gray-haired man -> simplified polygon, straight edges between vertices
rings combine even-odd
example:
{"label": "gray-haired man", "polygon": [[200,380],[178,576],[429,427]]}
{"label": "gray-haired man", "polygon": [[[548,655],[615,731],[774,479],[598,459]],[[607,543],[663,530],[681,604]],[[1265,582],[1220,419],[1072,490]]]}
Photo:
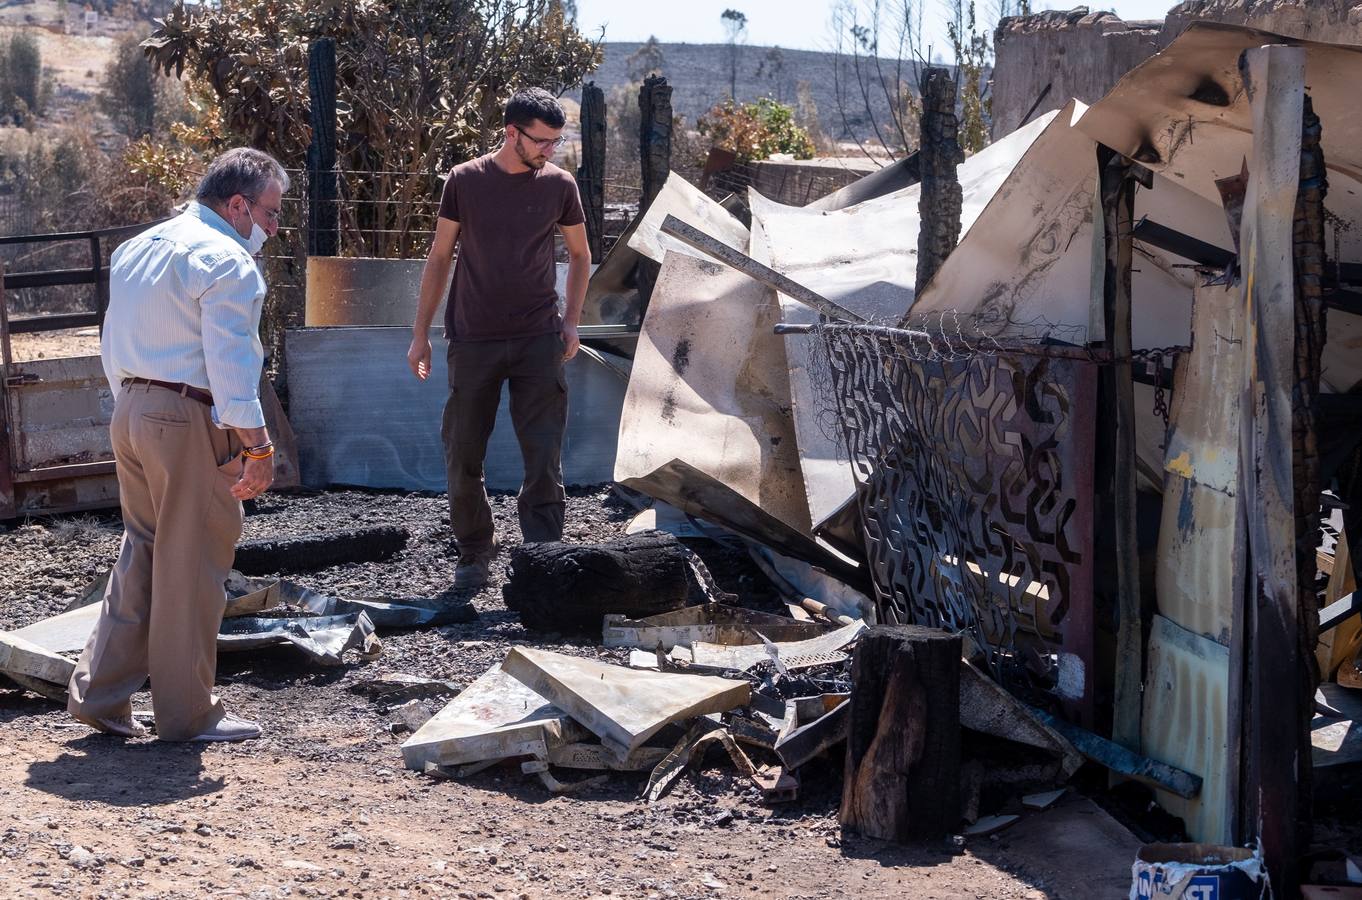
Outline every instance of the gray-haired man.
{"label": "gray-haired man", "polygon": [[266,287],[253,257],[277,229],[281,199],[290,179],[276,161],[262,152],[243,148],[229,151],[212,162],[186,212],[125,241],[113,255],[110,270],[110,300],[102,337],[103,367],[116,399],[111,428],[125,532],[98,621],[71,680],[68,710],[79,720],[99,730],[124,737],[141,736],[146,730],[131,717],[130,697],[150,679],[157,734],[164,740],[240,740],[259,736],[259,725],[226,714],[214,692],[217,635],[225,605],[224,585],[242,527],[242,500],[260,495],[273,482],[273,453],[257,392],[264,353],[257,332]]}

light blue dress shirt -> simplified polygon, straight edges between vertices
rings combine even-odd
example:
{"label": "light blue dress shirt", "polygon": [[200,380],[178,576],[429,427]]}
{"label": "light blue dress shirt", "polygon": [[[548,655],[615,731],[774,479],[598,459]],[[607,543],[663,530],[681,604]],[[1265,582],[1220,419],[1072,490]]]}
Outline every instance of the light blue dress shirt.
{"label": "light blue dress shirt", "polygon": [[124,378],[135,377],[186,384],[209,391],[214,398],[213,419],[221,428],[260,428],[265,424],[258,391],[264,355],[258,332],[266,285],[242,238],[224,218],[206,206],[192,202],[181,215],[144,231],[120,245],[111,258],[109,298],[101,344],[103,368],[116,398]]}

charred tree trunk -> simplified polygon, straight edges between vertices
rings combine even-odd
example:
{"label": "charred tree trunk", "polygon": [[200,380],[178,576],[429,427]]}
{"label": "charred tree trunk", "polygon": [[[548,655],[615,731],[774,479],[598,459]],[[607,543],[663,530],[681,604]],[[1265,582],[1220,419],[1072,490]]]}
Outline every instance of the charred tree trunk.
{"label": "charred tree trunk", "polygon": [[960,753],[959,690],[962,642],[959,635],[917,626],[876,626],[864,634],[854,653],[851,715],[846,754],[846,775],[839,817],[842,827],[869,837],[899,841],[945,835],[959,820]]}
{"label": "charred tree trunk", "polygon": [[577,179],[585,214],[587,237],[593,263],[600,263],[604,254],[604,189],[606,142],[606,108],[603,90],[591,81],[583,86],[581,109],[582,161],[577,173]]}
{"label": "charred tree trunk", "polygon": [[[650,75],[645,78],[639,92],[641,186],[639,212],[640,216],[646,211],[662,188],[670,172],[673,119],[671,98],[672,90],[664,76]],[[639,258],[636,279],[639,295],[645,307],[656,281],[660,268],[659,264],[646,258]]]}
{"label": "charred tree trunk", "polygon": [[689,552],[672,534],[649,532],[599,544],[583,545],[554,542],[523,544],[513,550],[503,595],[507,608],[518,613],[524,626],[532,630],[600,635],[604,614],[623,614],[635,619],[673,610],[706,599],[698,587]]}
{"label": "charred tree trunk", "polygon": [[916,291],[920,292],[939,269],[958,242],[961,225],[962,191],[956,167],[964,159],[958,141],[958,124],[955,112],[955,85],[948,69],[929,65],[924,72],[921,84],[922,106],[919,159],[921,182]]}

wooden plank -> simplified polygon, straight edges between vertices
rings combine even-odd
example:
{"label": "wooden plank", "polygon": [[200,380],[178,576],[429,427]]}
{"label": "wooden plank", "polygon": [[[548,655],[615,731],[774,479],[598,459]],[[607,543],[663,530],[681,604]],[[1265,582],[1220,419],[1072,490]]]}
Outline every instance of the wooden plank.
{"label": "wooden plank", "polygon": [[716,260],[725,264],[832,319],[847,322],[866,322],[863,317],[816,293],[737,250],[712,238],[670,214],[664,219],[661,230]]}
{"label": "wooden plank", "polygon": [[1103,318],[1106,346],[1117,360],[1103,380],[1104,406],[1114,414],[1114,463],[1109,491],[1113,513],[1118,621],[1112,737],[1118,743],[1130,749],[1140,747],[1141,690],[1144,666],[1142,601],[1139,580],[1139,561],[1136,531],[1136,426],[1130,357],[1131,349],[1132,236],[1135,183],[1130,160],[1099,144],[1098,163],[1104,235]]}
{"label": "wooden plank", "polygon": [[1248,361],[1245,371],[1242,477],[1250,577],[1244,631],[1245,689],[1238,722],[1243,728],[1245,759],[1241,842],[1254,839],[1262,848],[1276,895],[1288,896],[1294,884],[1302,809],[1299,785],[1309,781],[1309,757],[1301,753],[1303,709],[1301,660],[1298,645],[1300,599],[1297,589],[1292,461],[1295,310],[1292,257],[1294,216],[1300,173],[1301,130],[1303,121],[1305,52],[1302,48],[1273,45],[1245,51],[1242,64],[1252,114],[1254,154],[1242,218],[1241,248]]}

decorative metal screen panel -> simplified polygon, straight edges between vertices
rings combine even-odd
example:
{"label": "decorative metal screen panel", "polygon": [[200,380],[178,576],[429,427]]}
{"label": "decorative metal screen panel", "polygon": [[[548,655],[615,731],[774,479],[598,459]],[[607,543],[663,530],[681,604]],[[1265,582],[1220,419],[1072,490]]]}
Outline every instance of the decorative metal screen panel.
{"label": "decorative metal screen panel", "polygon": [[1081,669],[1057,672],[1059,682],[1080,678],[1079,684],[1060,685],[1061,696],[1091,698],[1092,572],[1092,472],[1097,364],[1083,356],[1037,346],[1032,353],[991,352],[944,359],[939,349],[924,348],[921,334],[877,327],[824,326],[818,330],[825,343],[836,416],[861,488],[861,509],[881,618],[970,633],[1000,677],[1004,657],[1029,647],[1022,660],[1034,665],[1061,648],[1084,662]]}

